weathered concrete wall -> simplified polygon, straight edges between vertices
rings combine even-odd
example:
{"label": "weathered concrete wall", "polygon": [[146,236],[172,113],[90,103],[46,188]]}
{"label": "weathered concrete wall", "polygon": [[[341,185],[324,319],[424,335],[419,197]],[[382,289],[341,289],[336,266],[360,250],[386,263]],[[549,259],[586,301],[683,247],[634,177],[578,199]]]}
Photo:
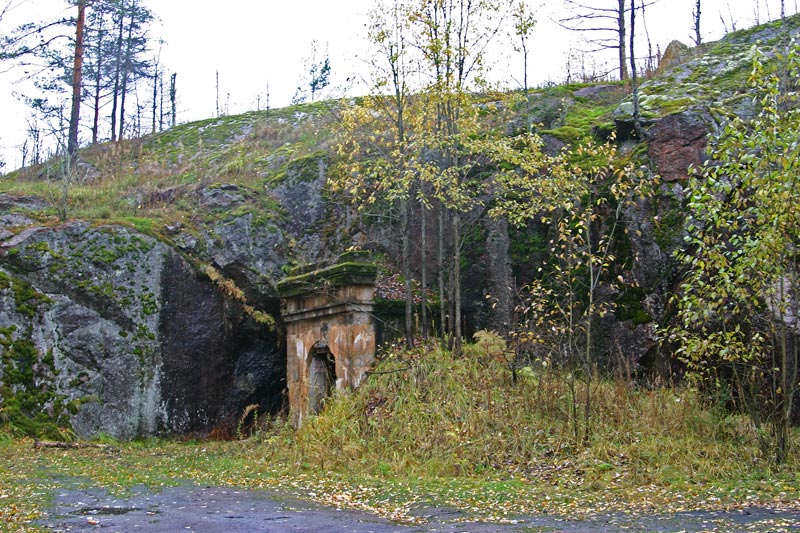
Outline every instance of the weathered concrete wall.
{"label": "weathered concrete wall", "polygon": [[[359,386],[366,373],[374,363],[376,350],[376,332],[373,317],[374,273],[371,278],[362,276],[350,279],[353,284],[325,286],[310,282],[306,290],[292,290],[284,297],[282,314],[286,327],[287,367],[287,385],[291,419],[294,427],[300,427],[305,417],[313,412],[310,402],[312,380],[311,374],[315,347],[326,347],[333,357],[335,366],[335,387],[339,392]],[[313,276],[305,280],[313,281]]]}

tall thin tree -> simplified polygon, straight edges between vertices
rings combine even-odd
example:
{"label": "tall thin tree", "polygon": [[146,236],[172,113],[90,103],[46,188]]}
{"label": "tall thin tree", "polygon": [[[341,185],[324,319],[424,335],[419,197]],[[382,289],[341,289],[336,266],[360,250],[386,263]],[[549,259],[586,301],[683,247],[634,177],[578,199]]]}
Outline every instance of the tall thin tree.
{"label": "tall thin tree", "polygon": [[[641,123],[639,93],[638,72],[635,51],[635,38],[636,34],[635,30],[636,16],[636,0],[631,0],[630,19],[630,31],[629,42],[630,50],[631,83],[633,107],[633,123],[635,132],[638,139],[645,140],[645,133]],[[642,0],[642,9],[644,9],[644,1]]]}
{"label": "tall thin tree", "polygon": [[172,127],[176,126],[177,106],[176,104],[177,100],[177,87],[176,85],[177,73],[172,73],[170,80],[170,87],[169,91],[171,108],[170,118]]}
{"label": "tall thin tree", "polygon": [[80,115],[80,109],[82,82],[84,37],[84,30],[86,6],[86,0],[78,0],[78,16],[76,22],[76,30],[75,49],[73,67],[71,112],[69,128],[67,150],[68,154],[72,159],[77,154],[78,146],[78,134]]}
{"label": "tall thin tree", "polygon": [[701,25],[701,0],[696,0],[696,4],[693,12],[694,28],[693,26],[694,34],[693,39],[695,46],[699,46],[702,42]]}

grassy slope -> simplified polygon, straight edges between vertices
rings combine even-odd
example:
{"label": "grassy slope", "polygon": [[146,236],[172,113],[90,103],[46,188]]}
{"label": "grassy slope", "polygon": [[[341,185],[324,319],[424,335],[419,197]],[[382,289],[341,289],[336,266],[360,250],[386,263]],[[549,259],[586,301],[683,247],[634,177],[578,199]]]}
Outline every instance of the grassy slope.
{"label": "grassy slope", "polygon": [[[279,208],[267,193],[274,186],[287,179],[303,179],[308,167],[317,170],[317,158],[327,152],[330,134],[331,104],[306,104],[278,110],[254,112],[184,124],[144,138],[125,141],[119,144],[103,144],[81,150],[80,159],[84,164],[68,188],[68,217],[128,224],[158,237],[164,225],[180,222],[189,227],[218,218],[251,212],[274,217]],[[0,190],[14,194],[31,194],[44,198],[56,206],[62,203],[63,189],[58,177],[60,170],[56,161],[12,172],[0,179]],[[237,213],[204,211],[198,205],[196,192],[202,188],[222,183],[234,184],[250,194]],[[54,207],[43,220],[56,221]]]}

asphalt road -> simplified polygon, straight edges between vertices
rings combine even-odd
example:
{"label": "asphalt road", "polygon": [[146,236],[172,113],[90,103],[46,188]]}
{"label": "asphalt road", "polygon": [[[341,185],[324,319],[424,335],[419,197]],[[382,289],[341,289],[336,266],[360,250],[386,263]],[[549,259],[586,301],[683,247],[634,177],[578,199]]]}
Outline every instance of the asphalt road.
{"label": "asphalt road", "polygon": [[602,515],[582,520],[544,515],[521,517],[514,524],[494,524],[470,522],[468,517],[455,510],[419,507],[414,513],[426,519],[422,525],[403,525],[391,523],[374,516],[350,511],[342,511],[264,491],[248,491],[225,488],[186,485],[168,488],[156,493],[143,489],[136,490],[124,499],[115,498],[104,490],[71,488],[57,491],[53,494],[53,504],[46,517],[40,523],[54,532],[141,532],[154,533],[198,532],[338,532],[357,533],[422,532],[473,533],[496,532],[567,532],[571,533],[626,532],[800,532],[800,510],[778,512],[767,508],[750,508],[744,511],[696,512],[665,515],[633,516],[625,514]]}

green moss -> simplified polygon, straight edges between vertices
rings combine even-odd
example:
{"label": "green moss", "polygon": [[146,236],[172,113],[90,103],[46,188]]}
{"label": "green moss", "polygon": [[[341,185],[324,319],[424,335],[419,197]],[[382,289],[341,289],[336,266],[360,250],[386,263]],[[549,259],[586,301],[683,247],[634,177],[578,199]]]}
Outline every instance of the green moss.
{"label": "green moss", "polygon": [[91,255],[88,259],[97,264],[105,264],[107,265],[113,263],[121,257],[117,249],[102,247],[104,246],[95,246],[90,249]]}
{"label": "green moss", "polygon": [[6,327],[0,328],[0,336],[4,337],[0,342],[4,346],[8,346],[12,340],[14,332],[18,331],[18,327],[15,323],[11,325]]}
{"label": "green moss", "polygon": [[107,297],[105,298],[113,299],[115,295],[114,286],[109,282],[104,282],[99,284],[92,284],[88,286],[88,291],[98,296]]}
{"label": "green moss", "polygon": [[61,254],[50,247],[46,241],[40,241],[27,246],[26,252],[33,251],[40,255],[45,256],[49,256],[56,260],[63,260],[63,256]]}
{"label": "green moss", "polygon": [[614,106],[605,104],[595,105],[589,103],[577,105],[570,109],[565,121],[565,125],[574,127],[590,131],[592,126],[596,125],[611,116]]}
{"label": "green moss", "polygon": [[572,145],[591,140],[600,126],[607,125],[610,121],[615,104],[609,104],[608,102],[580,99],[573,104],[563,103],[563,124],[559,127],[544,130],[539,133],[552,135],[563,142]]}
{"label": "green moss", "polygon": [[13,335],[18,331],[7,329],[3,331],[2,355],[1,359],[3,380],[0,384],[0,406],[3,416],[0,420],[0,427],[10,428],[14,432],[25,435],[49,438],[63,438],[68,432],[69,421],[64,397],[56,393],[53,381],[55,374],[53,353],[50,351],[42,357],[29,337],[30,333],[14,340]]}
{"label": "green moss", "polygon": [[277,289],[282,297],[290,297],[331,286],[339,286],[353,284],[373,284],[377,274],[377,265],[373,263],[355,262],[344,262],[295,276],[286,278],[277,284]]}
{"label": "green moss", "polygon": [[678,201],[673,198],[668,198],[661,203],[668,202],[659,209],[659,216],[654,218],[653,227],[653,234],[655,242],[662,250],[666,251],[671,250],[680,238],[683,231],[685,220],[685,215]]}
{"label": "green moss", "polygon": [[644,324],[652,322],[652,317],[644,308],[643,303],[647,293],[640,287],[632,285],[628,285],[623,290],[621,295],[617,301],[616,314],[617,318],[622,321],[631,321],[635,324]]}
{"label": "green moss", "polygon": [[77,414],[82,406],[88,403],[100,403],[100,399],[94,395],[90,395],[84,397],[73,400],[66,404],[65,409],[72,415]]}
{"label": "green moss", "polygon": [[558,128],[549,130],[544,130],[539,133],[544,134],[548,134],[569,145],[576,145],[590,138],[591,132],[585,130],[574,126],[563,126]]}
{"label": "green moss", "polygon": [[145,292],[140,296],[142,314],[145,316],[149,316],[157,313],[159,308],[158,303],[154,295]]}
{"label": "green moss", "polygon": [[39,306],[51,303],[51,299],[38,291],[29,282],[10,276],[9,274],[0,271],[0,290],[11,290],[13,294],[17,313],[27,317],[32,318],[36,315]]}
{"label": "green moss", "polygon": [[667,115],[683,111],[687,109],[696,102],[694,98],[687,97],[670,100],[667,100],[659,102],[658,109],[662,115]]}

